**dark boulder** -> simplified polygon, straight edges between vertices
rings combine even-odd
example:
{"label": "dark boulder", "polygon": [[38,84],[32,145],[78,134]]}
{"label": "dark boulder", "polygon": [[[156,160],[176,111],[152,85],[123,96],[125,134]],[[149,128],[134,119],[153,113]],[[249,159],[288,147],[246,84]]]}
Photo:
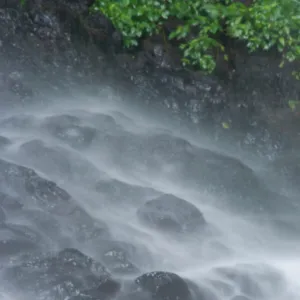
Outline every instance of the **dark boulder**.
{"label": "dark boulder", "polygon": [[22,115],[13,116],[5,118],[0,121],[1,128],[16,130],[16,129],[21,130],[31,129],[35,126],[37,121],[35,117],[31,115],[21,114]]}
{"label": "dark boulder", "polygon": [[140,246],[136,246],[126,242],[121,241],[117,241],[103,240],[95,247],[94,247],[97,252],[95,255],[105,266],[112,274],[125,275],[136,274],[144,267],[148,267],[148,264],[145,264],[145,261],[149,262],[149,258],[147,256],[148,253],[146,248]]}
{"label": "dark boulder", "polygon": [[0,207],[1,207],[8,213],[16,213],[20,212],[23,206],[21,203],[22,201],[22,199],[15,196],[10,195],[2,192],[0,192]]}
{"label": "dark boulder", "polygon": [[15,194],[22,195],[23,204],[37,206],[50,212],[60,215],[66,215],[73,211],[75,206],[70,195],[55,183],[40,176],[32,169],[10,162],[6,160],[0,159],[0,189],[4,192],[7,190],[13,190]]}
{"label": "dark boulder", "polygon": [[19,151],[21,155],[25,155],[30,163],[36,168],[42,171],[47,171],[47,174],[63,174],[70,177],[71,169],[69,158],[64,152],[63,150],[58,147],[54,148],[47,146],[42,140],[35,139],[28,142],[26,142],[20,146]]}
{"label": "dark boulder", "polygon": [[119,292],[121,287],[120,283],[112,279],[108,279],[96,288],[89,290],[84,291],[79,293],[79,295],[73,296],[68,299],[73,300],[100,300],[98,299],[104,300],[111,299],[115,299],[115,297]]}
{"label": "dark boulder", "polygon": [[146,199],[151,196],[154,197],[160,194],[152,188],[139,186],[126,183],[116,179],[107,179],[97,182],[96,187],[96,191],[98,192],[106,199],[111,203],[121,204],[122,203],[133,203],[138,205],[142,199]]}
{"label": "dark boulder", "polygon": [[225,298],[227,297],[227,298],[233,295],[234,295],[235,289],[234,290],[234,285],[230,283],[225,280],[224,281],[216,279],[215,279],[207,281],[210,287],[211,285],[212,289],[216,290],[219,295]]}
{"label": "dark boulder", "polygon": [[193,282],[189,280],[186,280],[192,295],[192,299],[199,300],[220,300],[216,294],[217,293],[213,292],[213,289],[211,289],[206,286],[202,285],[198,285]]}
{"label": "dark boulder", "polygon": [[58,218],[54,215],[45,211],[39,209],[29,208],[28,209],[24,208],[19,212],[14,215],[18,222],[23,224],[31,228],[34,228],[37,233],[42,237],[44,243],[50,245],[55,248],[59,245],[64,245],[66,238],[63,233],[65,233],[65,229],[61,225]]}
{"label": "dark boulder", "polygon": [[187,233],[191,233],[195,231],[204,227],[206,223],[204,218],[202,214],[197,207],[185,200],[179,198],[173,195],[165,194],[156,199],[148,201],[142,206],[138,209],[137,214],[138,218],[143,222],[149,226],[164,231],[170,232]]}
{"label": "dark boulder", "polygon": [[90,145],[94,139],[96,135],[96,129],[91,127],[80,124],[79,118],[69,115],[60,115],[58,116],[52,116],[47,118],[44,122],[43,127],[55,137],[75,148],[81,148],[86,147]]}
{"label": "dark boulder", "polygon": [[[99,171],[89,161],[84,159],[74,151],[68,150],[60,146],[52,146],[38,139],[34,139],[21,145],[19,149],[21,155],[25,155],[28,162],[37,169],[44,172],[48,175],[56,175],[63,176],[64,180],[68,179],[77,180],[83,182],[86,177],[90,175],[98,179],[99,177]],[[91,179],[89,177],[89,182]]]}
{"label": "dark boulder", "polygon": [[117,130],[121,130],[122,128],[118,123],[117,121],[119,121],[117,117],[102,113],[98,112],[96,112],[92,114],[90,118],[90,121],[94,123],[96,127],[100,130],[113,132]]}
{"label": "dark boulder", "polygon": [[74,240],[76,240],[79,244],[78,246],[89,242],[98,243],[110,237],[110,233],[107,224],[100,220],[95,219],[91,216],[84,210],[78,207],[76,207],[71,213],[60,220],[60,226],[64,227],[64,232]]}
{"label": "dark boulder", "polygon": [[140,290],[148,292],[152,295],[153,300],[192,300],[192,295],[187,284],[184,279],[174,273],[158,271],[154,272],[146,273],[135,279],[135,285],[137,286],[137,290]]}
{"label": "dark boulder", "polygon": [[278,270],[267,265],[263,264],[254,265],[248,264],[237,264],[234,268],[228,267],[221,267],[216,269],[218,276],[223,279],[227,282],[236,287],[235,291],[240,294],[254,299],[271,299],[276,296],[281,295],[286,289],[286,282],[284,277],[280,274]]}
{"label": "dark boulder", "polygon": [[[134,135],[118,136],[111,137],[108,141],[109,143],[108,155],[118,163],[125,167],[131,167],[147,168],[147,172],[155,178],[157,171],[168,177],[171,182],[188,187],[202,189],[219,194],[229,193],[237,197],[252,197],[263,189],[259,179],[251,168],[236,158],[227,155],[220,152],[198,147],[186,140],[167,133],[155,134],[150,133],[142,138]],[[115,149],[122,149],[122,157]]]}
{"label": "dark boulder", "polygon": [[43,243],[42,238],[38,233],[32,230],[28,227],[23,225],[19,225],[2,223],[0,226],[0,261],[8,261],[12,259],[20,258],[28,255],[32,255],[38,251],[42,250],[46,250],[47,246]]}
{"label": "dark boulder", "polygon": [[82,293],[83,295],[87,293],[86,291],[92,291],[98,298],[104,295],[114,295],[119,288],[119,284],[109,276],[110,275],[102,265],[75,249],[67,248],[52,256],[46,257],[35,258],[20,265],[12,267],[5,271],[5,279],[25,293],[29,293],[38,298],[43,295],[46,299],[51,299],[51,297],[61,297],[60,299],[67,297],[75,296]]}
{"label": "dark boulder", "polygon": [[10,138],[9,140],[7,137],[6,137],[0,136],[0,149],[11,144]]}

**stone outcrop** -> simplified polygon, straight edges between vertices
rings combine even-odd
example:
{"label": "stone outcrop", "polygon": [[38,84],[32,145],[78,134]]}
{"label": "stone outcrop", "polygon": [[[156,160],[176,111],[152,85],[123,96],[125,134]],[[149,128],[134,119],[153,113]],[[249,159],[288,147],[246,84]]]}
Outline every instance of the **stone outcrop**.
{"label": "stone outcrop", "polygon": [[[67,91],[78,86],[98,86],[102,85],[117,86],[121,94],[129,93],[136,102],[167,109],[181,119],[210,128],[210,134],[218,138],[228,139],[228,132],[236,138],[243,147],[250,148],[255,142],[261,154],[266,153],[265,142],[271,143],[279,149],[299,142],[298,116],[288,108],[287,100],[298,100],[300,92],[300,85],[291,75],[292,70],[297,69],[297,64],[287,65],[283,68],[279,68],[280,57],[273,53],[257,53],[250,55],[240,46],[236,50],[236,71],[228,77],[225,63],[219,62],[215,74],[208,76],[199,71],[186,70],[181,67],[179,52],[175,45],[167,44],[159,35],[143,40],[139,48],[133,51],[123,51],[122,46],[122,37],[114,28],[107,18],[100,14],[90,14],[89,9],[93,1],[65,0],[27,0],[22,7],[19,0],[0,0],[0,95],[4,100],[9,92],[16,102],[28,101],[41,90],[55,87]],[[241,127],[250,134],[240,136]],[[38,90],[31,84],[34,80]]]}

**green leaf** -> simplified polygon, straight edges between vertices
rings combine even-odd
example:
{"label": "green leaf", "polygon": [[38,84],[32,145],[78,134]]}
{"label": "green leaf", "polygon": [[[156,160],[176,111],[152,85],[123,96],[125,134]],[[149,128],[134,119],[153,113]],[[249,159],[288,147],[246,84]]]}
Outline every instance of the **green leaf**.
{"label": "green leaf", "polygon": [[282,60],[279,66],[281,68],[283,68],[285,63],[284,60]]}
{"label": "green leaf", "polygon": [[285,46],[285,39],[282,37],[281,38],[280,36],[279,41],[282,46]]}
{"label": "green leaf", "polygon": [[297,107],[298,106],[300,105],[300,101],[294,100],[289,100],[288,103],[289,106],[292,111],[295,111]]}
{"label": "green leaf", "polygon": [[[243,5],[242,1],[224,0],[194,0],[190,1],[176,0],[96,0],[90,11],[104,13],[112,22],[115,27],[122,33],[125,47],[130,47],[138,45],[139,38],[158,33],[162,25],[169,19],[179,21],[182,25],[172,30],[168,35],[168,40],[177,38],[180,43],[179,48],[182,52],[184,65],[193,65],[203,70],[210,72],[214,70],[216,63],[214,57],[210,54],[221,50],[223,55],[227,49],[221,45],[220,35],[224,34],[228,37],[244,43],[250,53],[260,49],[267,51],[271,48],[277,49],[282,54],[282,61],[279,67],[283,67],[285,60],[291,61],[300,60],[300,37],[299,33],[300,23],[300,0],[254,0],[250,6]],[[26,0],[20,0],[23,4]],[[225,55],[225,60],[229,58]],[[300,79],[300,75],[295,76]]]}
{"label": "green leaf", "polygon": [[227,122],[222,122],[222,127],[225,129],[229,129],[230,128],[230,124]]}

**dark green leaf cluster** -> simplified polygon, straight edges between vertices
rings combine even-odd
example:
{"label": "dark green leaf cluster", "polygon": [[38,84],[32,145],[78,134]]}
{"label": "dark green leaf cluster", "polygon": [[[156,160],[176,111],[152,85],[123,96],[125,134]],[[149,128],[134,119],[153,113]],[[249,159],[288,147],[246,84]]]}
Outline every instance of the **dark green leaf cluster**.
{"label": "dark green leaf cluster", "polygon": [[213,71],[215,67],[215,53],[223,53],[226,60],[226,49],[218,38],[219,34],[224,34],[228,37],[245,42],[250,52],[259,49],[267,50],[276,47],[278,51],[282,53],[283,60],[294,61],[300,57],[300,0],[252,0],[250,5],[245,5],[243,0],[120,0],[96,0],[93,10],[102,12],[109,18],[117,29],[122,33],[126,47],[136,46],[141,37],[159,32],[164,24],[171,17],[184,21],[184,25],[179,26],[169,35],[169,39],[178,39],[183,53],[183,64],[195,65],[206,71]]}

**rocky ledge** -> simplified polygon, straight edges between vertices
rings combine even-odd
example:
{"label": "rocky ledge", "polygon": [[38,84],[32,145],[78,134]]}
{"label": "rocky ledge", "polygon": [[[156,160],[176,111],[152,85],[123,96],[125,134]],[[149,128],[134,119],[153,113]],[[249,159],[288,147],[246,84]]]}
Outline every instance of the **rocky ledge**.
{"label": "rocky ledge", "polygon": [[[23,6],[19,0],[0,0],[0,91],[2,99],[15,99],[16,103],[28,101],[43,89],[52,88],[67,91],[79,85],[84,89],[85,86],[112,86],[116,92],[127,93],[138,102],[168,110],[179,118],[187,120],[192,124],[200,124],[210,129],[213,136],[226,139],[233,136],[244,148],[256,147],[261,155],[270,151],[265,146],[270,143],[276,151],[300,143],[299,118],[296,112],[292,112],[288,106],[288,100],[295,100],[299,99],[300,85],[290,74],[296,66],[289,65],[279,69],[279,58],[273,53],[256,53],[250,56],[242,49],[236,49],[236,69],[233,76],[227,76],[225,63],[220,62],[214,75],[207,76],[198,71],[182,69],[176,47],[169,45],[167,52],[160,36],[145,39],[134,53],[122,50],[122,38],[107,18],[100,14],[94,15],[88,12],[93,0],[27,0]],[[240,128],[248,134],[240,134]]]}

